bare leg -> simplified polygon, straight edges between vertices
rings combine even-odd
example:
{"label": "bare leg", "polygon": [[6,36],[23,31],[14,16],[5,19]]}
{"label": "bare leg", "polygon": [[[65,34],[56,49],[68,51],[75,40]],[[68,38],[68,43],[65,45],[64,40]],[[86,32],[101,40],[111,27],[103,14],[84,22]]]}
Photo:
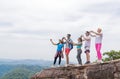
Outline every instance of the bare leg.
{"label": "bare leg", "polygon": [[86,52],[87,60],[88,61],[90,61],[90,56],[89,52]]}
{"label": "bare leg", "polygon": [[86,58],[87,62],[84,64],[89,64],[90,62],[90,55],[88,51],[86,53]]}
{"label": "bare leg", "polygon": [[69,64],[69,57],[67,53],[66,56],[66,64]]}

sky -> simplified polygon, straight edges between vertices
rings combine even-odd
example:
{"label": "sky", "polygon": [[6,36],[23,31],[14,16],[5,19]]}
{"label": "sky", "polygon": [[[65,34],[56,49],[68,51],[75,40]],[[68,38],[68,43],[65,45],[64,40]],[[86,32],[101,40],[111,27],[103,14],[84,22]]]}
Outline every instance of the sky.
{"label": "sky", "polygon": [[[53,60],[54,56],[56,52],[56,46],[52,45],[49,40],[50,39],[52,38],[54,42],[58,42],[58,39],[67,36],[65,35],[69,33],[73,36],[71,37],[74,42],[77,42],[77,38],[81,35],[85,33],[85,31],[93,30],[96,31],[99,27],[103,29],[103,36],[104,34],[102,48],[102,53],[107,51],[114,50],[120,50],[120,35],[119,37],[120,31],[119,32],[120,26],[120,1],[118,0],[0,0],[0,58],[9,59],[38,59],[49,60]],[[91,61],[95,61],[97,59],[96,54],[96,52],[94,46],[95,40],[96,39],[92,38],[91,47],[91,54],[90,52],[91,57]],[[70,61],[77,63],[76,56],[77,52],[76,51],[76,47],[74,47],[70,54]],[[83,49],[82,58],[84,62],[86,60],[84,50],[84,45],[82,49]]]}

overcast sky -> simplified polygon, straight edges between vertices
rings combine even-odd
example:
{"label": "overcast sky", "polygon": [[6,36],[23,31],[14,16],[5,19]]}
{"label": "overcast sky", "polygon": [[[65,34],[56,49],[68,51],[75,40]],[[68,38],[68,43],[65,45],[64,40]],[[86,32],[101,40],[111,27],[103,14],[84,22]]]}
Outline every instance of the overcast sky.
{"label": "overcast sky", "polygon": [[[104,33],[102,52],[108,51],[111,50],[120,50],[120,0],[0,0],[0,58],[15,59],[35,59],[52,60],[56,51],[56,46],[54,46],[50,43],[49,39],[51,38],[56,42],[58,42],[58,39],[63,37],[64,36],[68,33],[72,34],[72,38],[74,42],[77,42],[77,38],[82,34],[83,34],[88,30],[92,30],[96,31],[97,28],[100,27],[103,29],[103,35]],[[91,51],[91,59],[93,62],[96,58],[96,53],[94,47],[94,38],[92,38]],[[76,47],[74,47],[70,54],[70,61],[77,62],[76,59]],[[85,61],[85,54],[83,51],[82,56],[83,61]]]}

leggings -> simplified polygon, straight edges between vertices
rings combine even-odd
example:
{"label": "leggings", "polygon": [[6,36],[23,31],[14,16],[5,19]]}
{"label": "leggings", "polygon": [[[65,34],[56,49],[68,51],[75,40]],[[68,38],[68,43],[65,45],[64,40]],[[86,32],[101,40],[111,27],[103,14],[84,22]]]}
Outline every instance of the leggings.
{"label": "leggings", "polygon": [[54,61],[53,65],[54,64],[55,66],[58,56],[59,58],[59,66],[61,63],[61,53],[59,53],[55,56]]}
{"label": "leggings", "polygon": [[97,54],[98,60],[101,60],[102,59],[101,50],[100,52],[101,48],[101,43],[96,43],[95,46]]}
{"label": "leggings", "polygon": [[81,56],[82,50],[81,49],[77,49],[77,57],[78,63],[82,65],[82,61]]}

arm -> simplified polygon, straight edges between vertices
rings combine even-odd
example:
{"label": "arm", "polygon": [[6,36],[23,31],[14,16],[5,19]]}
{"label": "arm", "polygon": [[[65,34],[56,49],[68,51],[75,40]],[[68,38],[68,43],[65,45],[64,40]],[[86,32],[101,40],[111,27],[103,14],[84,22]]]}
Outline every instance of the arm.
{"label": "arm", "polygon": [[50,40],[53,45],[57,45],[57,43],[54,43],[51,38]]}
{"label": "arm", "polygon": [[[63,37],[62,40],[65,45],[66,41],[65,43],[66,40],[66,39],[67,38]],[[64,42],[64,40],[65,40],[65,41]]]}
{"label": "arm", "polygon": [[84,40],[83,35],[81,35],[80,38],[82,38],[82,41],[85,41],[85,38]]}
{"label": "arm", "polygon": [[82,40],[82,41],[86,41],[84,40],[86,39]]}
{"label": "arm", "polygon": [[79,36],[82,38],[82,41],[85,41],[84,36],[84,35]]}
{"label": "arm", "polygon": [[76,43],[73,42],[73,45],[82,45],[82,43],[78,43],[80,44]]}
{"label": "arm", "polygon": [[92,37],[96,37],[97,36],[90,33],[91,38]]}
{"label": "arm", "polygon": [[97,35],[101,35],[102,34],[97,32],[91,31],[93,33]]}
{"label": "arm", "polygon": [[64,52],[64,46],[62,49],[62,52]]}
{"label": "arm", "polygon": [[63,55],[64,50],[64,46],[62,49],[62,54],[61,55],[63,59],[64,57],[64,53]]}
{"label": "arm", "polygon": [[73,42],[72,41],[68,41],[65,37],[62,38],[66,41],[65,44],[67,42],[72,44]]}

